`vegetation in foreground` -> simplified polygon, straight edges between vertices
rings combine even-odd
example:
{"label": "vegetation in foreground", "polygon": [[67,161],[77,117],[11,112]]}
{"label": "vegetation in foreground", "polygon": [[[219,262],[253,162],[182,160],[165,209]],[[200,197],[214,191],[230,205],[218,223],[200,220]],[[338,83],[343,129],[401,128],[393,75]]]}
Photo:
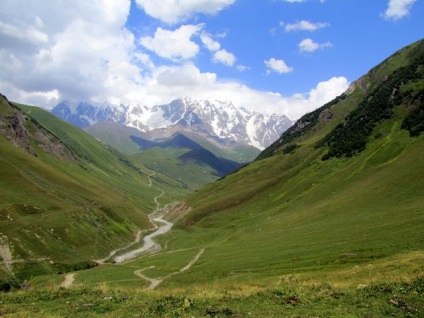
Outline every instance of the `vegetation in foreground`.
{"label": "vegetation in foreground", "polygon": [[370,284],[359,284],[355,286],[341,287],[326,283],[303,284],[296,276],[281,277],[279,281],[265,288],[260,286],[250,286],[245,289],[243,285],[210,294],[211,290],[207,288],[203,289],[181,291],[176,293],[168,291],[150,292],[135,288],[81,287],[68,289],[58,288],[38,288],[0,294],[0,315],[7,317],[201,317],[424,317],[424,277],[418,277],[408,281],[381,281]]}

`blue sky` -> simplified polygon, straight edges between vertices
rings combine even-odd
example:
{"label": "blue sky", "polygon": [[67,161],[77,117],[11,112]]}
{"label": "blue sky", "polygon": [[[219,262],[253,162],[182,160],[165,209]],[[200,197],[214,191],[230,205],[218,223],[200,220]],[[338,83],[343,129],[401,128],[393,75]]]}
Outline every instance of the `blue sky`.
{"label": "blue sky", "polygon": [[422,38],[424,33],[424,5],[422,0],[163,0],[76,0],[72,1],[38,0],[2,0],[0,4],[0,91],[11,99],[50,108],[60,101],[100,103],[153,105],[167,103],[176,98],[186,96],[211,99],[231,100],[238,106],[270,113],[283,113],[294,119],[320,106],[343,92],[351,83],[398,49]]}

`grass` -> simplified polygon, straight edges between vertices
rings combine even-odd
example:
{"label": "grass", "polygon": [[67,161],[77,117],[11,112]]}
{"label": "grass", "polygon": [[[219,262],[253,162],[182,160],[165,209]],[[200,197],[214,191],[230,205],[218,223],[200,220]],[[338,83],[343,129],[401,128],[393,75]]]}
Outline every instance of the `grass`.
{"label": "grass", "polygon": [[[186,193],[194,191],[211,182],[215,181],[219,176],[222,171],[217,171],[207,160],[202,164],[194,160],[186,161],[179,158],[190,151],[189,147],[186,148],[166,143],[165,140],[170,141],[173,137],[166,139],[162,139],[162,146],[153,146],[154,142],[149,147],[144,149],[133,140],[134,137],[146,140],[150,139],[136,129],[113,123],[101,123],[88,128],[88,132],[120,151],[129,155],[131,160],[160,173],[178,182],[178,186],[185,190]],[[179,133],[192,142],[194,142],[208,150],[218,157],[227,159],[242,163],[254,160],[260,151],[252,146],[241,145],[234,149],[222,145],[218,146],[201,136],[187,133],[183,134]],[[220,163],[222,169],[225,163]]]}
{"label": "grass", "polygon": [[[390,280],[390,276],[402,273],[408,277],[422,275],[423,268],[407,261],[410,255],[420,254],[424,248],[424,233],[421,228],[424,223],[424,163],[419,159],[424,149],[424,136],[411,139],[407,131],[399,129],[406,113],[404,106],[398,106],[392,119],[380,123],[374,131],[365,151],[354,157],[321,161],[325,149],[315,149],[313,140],[318,135],[324,136],[328,128],[319,121],[315,134],[303,135],[301,145],[291,153],[277,155],[255,162],[239,171],[188,196],[184,202],[192,209],[164,240],[169,251],[190,248],[206,248],[205,253],[189,271],[173,276],[160,285],[160,289],[194,288],[211,284],[216,287],[254,283],[261,285],[279,276],[296,275],[316,277],[321,282],[332,276],[333,283],[340,286],[343,282],[342,275],[353,274],[352,269],[361,269],[362,282],[369,283],[367,277],[373,268],[375,278]],[[164,254],[162,264],[155,264],[157,275],[174,261],[172,254]],[[335,121],[343,119],[336,112],[342,113],[351,108],[346,100],[341,103],[342,110],[333,108]]]}
{"label": "grass", "polygon": [[75,317],[241,317],[384,317],[388,316],[399,317],[422,317],[424,306],[422,299],[424,291],[424,279],[419,277],[405,281],[401,279],[388,281],[383,280],[371,283],[351,286],[336,286],[329,282],[311,283],[294,276],[286,276],[267,286],[250,286],[238,285],[231,289],[220,290],[213,289],[214,293],[209,289],[189,289],[178,291],[147,292],[139,288],[123,288],[101,285],[93,288],[79,287],[69,289],[51,288],[34,288],[27,290],[0,294],[0,314],[5,317]]}
{"label": "grass", "polygon": [[186,189],[191,192],[196,190],[209,183],[214,181],[218,178],[215,174],[216,172],[209,166],[205,164],[204,165],[194,162],[187,164],[178,158],[191,150],[184,148],[167,148],[169,149],[155,147],[133,155],[131,157],[133,161],[141,163],[153,170],[158,171],[162,174],[179,182],[179,186]]}
{"label": "grass", "polygon": [[[45,274],[69,271],[89,267],[92,260],[104,257],[113,249],[131,241],[138,229],[151,228],[147,215],[157,207],[154,200],[163,190],[168,195],[158,200],[162,205],[179,199],[184,192],[177,182],[161,174],[152,175],[152,171],[140,164],[131,162],[129,158],[95,139],[86,133],[56,118],[42,109],[23,105],[18,105],[25,113],[21,125],[26,130],[31,149],[36,156],[15,146],[6,137],[0,136],[0,218],[0,231],[14,258],[21,261],[12,264],[15,277],[19,280]],[[9,115],[17,114],[18,110],[10,106],[6,101],[2,100],[2,114]]]}
{"label": "grass", "polygon": [[[412,138],[407,131],[400,128],[403,120],[410,110],[409,105],[395,105],[393,118],[378,122],[364,150],[351,158],[335,158],[321,161],[326,149],[315,147],[316,142],[340,122],[354,107],[353,103],[362,98],[357,90],[352,97],[329,109],[334,117],[320,117],[313,129],[294,141],[298,146],[289,153],[280,152],[254,163],[187,196],[183,201],[192,211],[182,216],[171,232],[159,238],[164,250],[155,256],[146,255],[126,264],[108,264],[77,273],[74,285],[69,289],[58,289],[58,275],[38,277],[30,281],[30,290],[0,294],[0,314],[7,316],[59,317],[73,316],[96,317],[134,316],[147,317],[422,317],[424,313],[424,185],[424,134]],[[11,218],[33,213],[36,205],[9,206],[7,212]],[[139,270],[151,278],[164,279],[155,291],[148,292],[144,289],[150,284],[134,274]],[[39,172],[26,177],[51,183],[49,174]],[[202,248],[206,250],[189,270],[181,271]],[[17,169],[14,165],[5,175],[13,181]],[[70,189],[78,189],[79,184],[67,179]],[[163,187],[167,179],[158,176],[157,185]],[[383,64],[371,76],[381,77]],[[123,225],[116,220],[116,232]],[[407,58],[404,51],[400,56],[402,62]],[[13,247],[19,249],[19,242],[14,240]],[[88,218],[84,224],[98,221]],[[390,64],[386,67],[390,72],[394,66]],[[67,202],[63,194],[57,198]],[[44,211],[55,211],[44,206]],[[42,186],[38,191],[47,191]]]}

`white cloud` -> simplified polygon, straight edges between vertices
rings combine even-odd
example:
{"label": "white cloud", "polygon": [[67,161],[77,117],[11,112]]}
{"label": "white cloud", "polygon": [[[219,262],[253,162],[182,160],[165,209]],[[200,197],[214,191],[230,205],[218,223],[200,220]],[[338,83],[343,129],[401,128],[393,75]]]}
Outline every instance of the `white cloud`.
{"label": "white cloud", "polygon": [[[214,40],[209,34],[203,33],[199,36],[202,42],[209,51],[214,53],[213,54],[212,61],[215,63],[220,63],[230,67],[234,66],[236,59],[235,55],[231,53],[224,49],[221,49],[221,47],[220,43]],[[222,36],[220,37],[224,36],[226,35],[220,35]]]}
{"label": "white cloud", "polygon": [[243,65],[237,65],[236,68],[238,70],[241,72],[243,72],[250,69],[250,67]]}
{"label": "white cloud", "polygon": [[226,7],[234,3],[237,0],[159,0],[136,0],[137,5],[144,10],[147,14],[168,24],[174,24],[185,21],[192,16],[199,13],[206,14],[215,14],[222,10]]}
{"label": "white cloud", "polygon": [[221,63],[228,66],[233,66],[236,60],[236,58],[233,54],[223,49],[220,50],[215,52],[214,56],[213,57],[213,62],[217,63]]}
{"label": "white cloud", "polygon": [[[0,87],[9,87],[13,98],[22,102],[37,103],[44,97],[44,103],[38,103],[47,106],[52,106],[61,98],[72,100],[77,98],[80,100],[99,99],[109,94],[122,93],[120,87],[127,87],[126,83],[139,81],[139,69],[133,65],[134,39],[133,35],[123,27],[127,19],[130,7],[130,0],[108,1],[104,0],[61,2],[57,1],[35,0],[29,2],[25,0],[4,0],[1,5],[0,59]],[[119,87],[114,87],[110,93],[107,78],[113,78],[116,85],[119,81]],[[16,29],[21,30],[17,34]]]}
{"label": "white cloud", "polygon": [[293,68],[288,66],[285,62],[284,60],[280,59],[271,58],[268,60],[264,61],[265,65],[266,65],[268,70],[267,71],[268,74],[272,71],[276,72],[280,74],[292,72],[293,70]]}
{"label": "white cloud", "polygon": [[[72,103],[83,101],[98,103],[104,102],[129,104],[154,105],[167,103],[176,98],[184,96],[213,99],[232,100],[234,104],[258,111],[284,113],[295,119],[341,93],[347,81],[346,79],[325,81],[309,92],[286,97],[276,93],[254,90],[234,80],[220,80],[216,74],[211,72],[203,72],[191,62],[184,60],[197,54],[195,46],[189,50],[180,47],[181,42],[191,47],[191,36],[199,36],[205,46],[208,46],[201,37],[204,28],[199,25],[190,27],[179,34],[174,41],[168,57],[182,63],[174,66],[155,65],[149,55],[138,47],[134,35],[125,26],[130,8],[130,0],[75,0],[71,1],[23,0],[2,0],[0,15],[2,24],[0,34],[0,82],[1,92],[14,101],[51,108],[61,100],[67,100]],[[269,59],[269,65],[279,72],[293,70],[275,59]],[[155,51],[161,52],[160,48],[154,45],[160,36],[152,36],[149,43]],[[221,50],[210,35],[211,40],[209,49],[215,53]],[[222,60],[235,66],[235,59],[232,63],[231,53],[227,52]],[[236,69],[245,70],[246,66],[238,65]],[[167,34],[172,37],[178,29]],[[23,32],[17,33],[17,29]]]}
{"label": "white cloud", "polygon": [[[314,23],[306,20],[302,20],[294,23],[290,23],[285,25],[284,28],[285,32],[296,31],[315,31],[329,26],[331,24],[322,22]],[[280,22],[280,26],[284,24]]]}
{"label": "white cloud", "polygon": [[333,45],[329,42],[321,43],[317,43],[312,40],[313,39],[307,38],[305,39],[303,39],[298,45],[300,52],[313,52],[319,49],[323,49],[327,47],[331,47]]}
{"label": "white cloud", "polygon": [[283,96],[277,93],[254,90],[242,84],[235,81],[222,81],[217,78],[216,74],[212,73],[202,73],[192,62],[181,66],[165,67],[159,67],[156,71],[148,85],[144,91],[142,99],[143,103],[152,105],[168,103],[173,99],[183,96],[188,96],[199,99],[226,100],[231,100],[236,106],[267,113],[269,114],[274,113],[285,114],[290,118],[294,120],[299,118],[306,113],[312,111],[338,96],[347,90],[349,83],[347,79],[343,77],[335,77],[328,80],[318,83],[316,87],[305,93],[295,94],[291,96]]}
{"label": "white cloud", "polygon": [[397,20],[409,15],[411,9],[413,4],[417,1],[415,0],[389,0],[388,7],[386,11],[384,13],[384,17],[387,19]]}
{"label": "white cloud", "polygon": [[[293,3],[301,3],[309,1],[307,0],[283,0],[284,2]],[[318,0],[322,3],[323,3],[327,0]]]}
{"label": "white cloud", "polygon": [[211,36],[205,33],[202,33],[200,37],[202,42],[206,47],[208,50],[214,52],[220,49],[221,48],[220,43],[214,40],[213,40]]}
{"label": "white cloud", "polygon": [[2,37],[13,39],[19,42],[23,42],[32,43],[33,45],[44,44],[49,41],[48,35],[40,30],[41,25],[40,24],[40,20],[34,19],[34,25],[23,26],[23,28],[18,28],[17,26],[0,21],[0,34],[2,34]]}
{"label": "white cloud", "polygon": [[161,67],[156,70],[156,75],[157,83],[162,86],[165,86],[169,88],[174,87],[180,87],[184,88],[193,87],[201,87],[206,86],[210,83],[214,83],[216,80],[216,74],[212,73],[201,73],[199,69],[192,63],[188,63],[181,66],[167,67]]}
{"label": "white cloud", "polygon": [[152,51],[157,55],[163,58],[169,59],[174,61],[191,59],[197,55],[200,49],[196,42],[191,40],[192,37],[200,32],[204,26],[202,23],[197,25],[184,25],[173,31],[163,29],[158,27],[153,37],[141,37],[140,42],[143,46]]}

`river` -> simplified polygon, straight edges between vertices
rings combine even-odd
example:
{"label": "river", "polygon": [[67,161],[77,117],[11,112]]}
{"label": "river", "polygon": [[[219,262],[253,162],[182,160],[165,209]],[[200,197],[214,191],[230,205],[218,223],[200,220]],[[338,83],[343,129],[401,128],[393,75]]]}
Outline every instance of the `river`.
{"label": "river", "polygon": [[[130,260],[134,258],[140,254],[147,251],[158,252],[161,248],[160,244],[153,241],[153,238],[159,235],[163,235],[169,231],[174,224],[163,219],[162,216],[160,216],[153,219],[152,220],[157,227],[156,231],[148,235],[143,238],[143,246],[139,248],[125,253],[114,258],[114,263],[121,263]],[[160,226],[157,225],[159,222]]]}

